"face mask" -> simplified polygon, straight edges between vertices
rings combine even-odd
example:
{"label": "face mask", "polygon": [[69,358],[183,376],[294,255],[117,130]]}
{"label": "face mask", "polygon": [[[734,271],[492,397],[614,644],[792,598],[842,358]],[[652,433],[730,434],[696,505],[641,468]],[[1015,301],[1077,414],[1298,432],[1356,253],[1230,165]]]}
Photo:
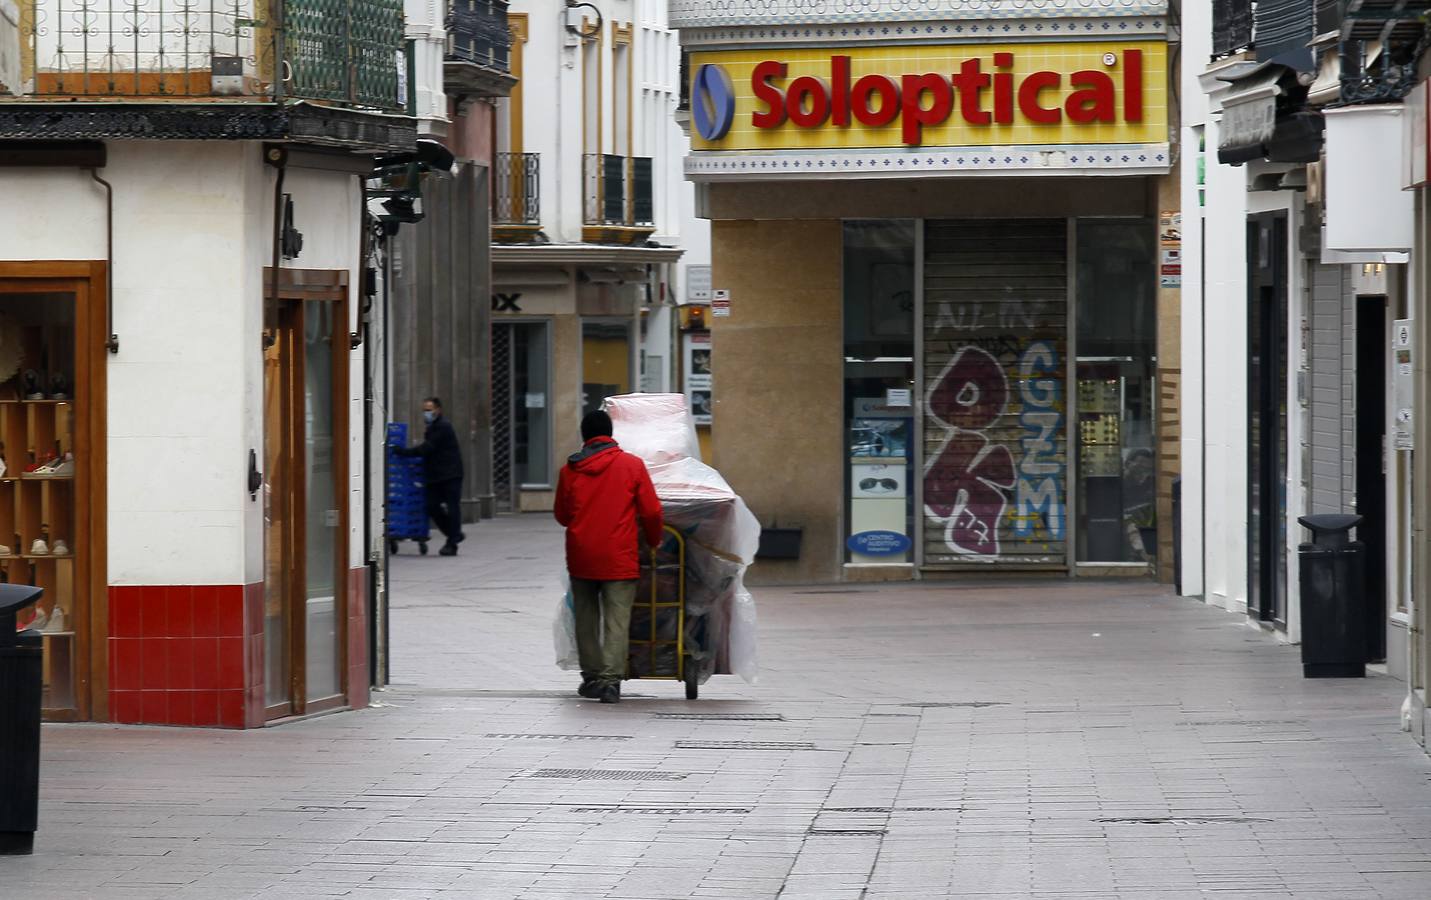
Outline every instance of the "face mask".
{"label": "face mask", "polygon": [[437,415],[435,411],[424,411],[423,414],[424,421],[428,424],[432,424],[435,420]]}

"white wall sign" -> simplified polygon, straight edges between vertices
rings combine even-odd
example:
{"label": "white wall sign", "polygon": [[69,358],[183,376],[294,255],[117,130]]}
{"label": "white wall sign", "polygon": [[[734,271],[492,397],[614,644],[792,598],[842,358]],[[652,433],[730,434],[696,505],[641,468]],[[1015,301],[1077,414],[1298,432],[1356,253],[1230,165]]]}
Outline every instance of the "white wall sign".
{"label": "white wall sign", "polygon": [[686,269],[686,299],[688,303],[708,303],[711,299],[711,267],[707,265],[688,265]]}
{"label": "white wall sign", "polygon": [[719,317],[730,317],[730,295],[728,290],[713,290],[710,303],[712,316]]}

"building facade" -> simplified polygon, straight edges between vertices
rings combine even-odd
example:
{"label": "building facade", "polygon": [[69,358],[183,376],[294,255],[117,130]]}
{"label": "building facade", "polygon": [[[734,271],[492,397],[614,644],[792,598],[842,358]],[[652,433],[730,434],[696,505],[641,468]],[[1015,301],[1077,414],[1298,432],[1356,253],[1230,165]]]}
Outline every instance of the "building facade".
{"label": "building facade", "polygon": [[579,442],[579,419],[608,396],[639,390],[668,390],[679,386],[676,304],[684,294],[682,257],[687,240],[701,241],[691,213],[691,190],[680,173],[686,140],[674,121],[680,93],[678,44],[658,0],[601,0],[572,7],[515,0],[510,7],[512,72],[519,80],[509,99],[497,102],[492,261],[492,480],[497,510],[526,511],[551,509],[559,464]]}
{"label": "building facade", "polygon": [[375,501],[367,487],[364,429],[373,289],[363,187],[376,155],[411,150],[415,142],[401,4],[382,0],[350,3],[366,30],[332,41],[310,2],[208,4],[171,13],[108,1],[73,9],[47,0],[21,0],[0,19],[0,360],[0,427],[5,467],[0,483],[0,567],[7,579],[46,587],[35,623],[45,632],[45,710],[51,718],[240,728],[368,703],[372,617],[366,526]]}
{"label": "building facade", "polygon": [[761,518],[767,533],[754,577],[789,582],[979,576],[992,573],[1172,576],[1171,487],[1177,468],[1179,249],[1168,4],[1155,0],[1090,4],[975,2],[787,5],[740,9],[699,0],[671,5],[690,76],[692,145],[685,172],[697,187],[697,210],[712,222],[711,370],[715,383],[712,434],[714,462]]}
{"label": "building facade", "polygon": [[1425,737],[1424,631],[1418,623],[1421,559],[1415,402],[1411,390],[1423,367],[1413,357],[1420,307],[1418,205],[1426,165],[1413,172],[1417,129],[1424,129],[1424,88],[1416,87],[1425,32],[1423,3],[1339,3],[1317,0],[1226,1],[1184,8],[1183,205],[1189,263],[1183,317],[1184,390],[1201,415],[1184,420],[1183,591],[1235,611],[1295,642],[1304,634],[1298,549],[1313,537],[1299,520],[1311,514],[1350,513],[1361,517],[1353,535],[1364,547],[1367,580],[1356,598],[1366,640],[1365,657],[1410,684],[1407,722]]}

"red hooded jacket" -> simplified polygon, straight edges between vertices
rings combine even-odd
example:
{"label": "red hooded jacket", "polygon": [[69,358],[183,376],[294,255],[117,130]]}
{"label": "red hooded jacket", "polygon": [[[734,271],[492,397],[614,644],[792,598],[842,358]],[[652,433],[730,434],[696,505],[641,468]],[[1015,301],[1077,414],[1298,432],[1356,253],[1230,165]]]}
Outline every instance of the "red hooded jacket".
{"label": "red hooded jacket", "polygon": [[660,503],[643,459],[625,452],[609,437],[598,437],[586,442],[581,451],[571,456],[560,473],[554,511],[556,520],[566,528],[566,555],[569,574],[575,578],[599,581],[635,580],[640,576],[637,518],[651,547],[661,544],[663,523]]}

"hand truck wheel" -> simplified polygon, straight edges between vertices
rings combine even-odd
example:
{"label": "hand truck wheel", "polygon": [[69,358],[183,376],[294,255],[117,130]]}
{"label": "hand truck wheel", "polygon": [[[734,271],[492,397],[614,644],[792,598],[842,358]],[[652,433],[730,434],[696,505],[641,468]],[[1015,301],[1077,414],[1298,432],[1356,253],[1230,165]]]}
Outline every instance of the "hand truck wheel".
{"label": "hand truck wheel", "polygon": [[699,691],[698,672],[693,660],[687,658],[685,662],[684,674],[685,696],[687,700],[697,700]]}
{"label": "hand truck wheel", "polygon": [[390,555],[397,555],[398,551],[398,542],[395,540],[388,540],[388,551]]}
{"label": "hand truck wheel", "polygon": [[419,553],[424,556],[428,554],[428,546],[427,542],[423,541],[419,541],[418,545],[419,549]]}

